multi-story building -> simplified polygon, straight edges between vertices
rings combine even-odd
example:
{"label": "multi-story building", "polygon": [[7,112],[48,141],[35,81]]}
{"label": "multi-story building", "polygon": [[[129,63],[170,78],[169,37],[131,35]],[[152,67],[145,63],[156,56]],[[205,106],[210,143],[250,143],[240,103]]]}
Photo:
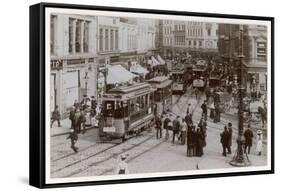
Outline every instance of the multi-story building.
{"label": "multi-story building", "polygon": [[119,34],[120,43],[119,47],[120,51],[120,60],[118,61],[128,62],[136,59],[137,50],[138,42],[137,43],[138,28],[136,19],[120,18],[120,36]]}
{"label": "multi-story building", "polygon": [[186,51],[191,52],[217,52],[218,32],[218,25],[215,23],[209,23],[189,21],[161,20],[159,23],[159,29],[161,32],[160,37],[162,48],[162,53],[165,57],[174,55],[178,52],[182,52]]}
{"label": "multi-story building", "polygon": [[266,26],[256,25],[245,25],[223,24],[219,24],[219,37],[220,35],[219,44],[219,50],[220,54],[224,56],[226,62],[232,62],[236,59],[239,54],[243,54],[243,65],[246,70],[246,75],[245,75],[247,87],[247,92],[258,92],[262,93],[266,91],[267,77],[267,30]]}
{"label": "multi-story building", "polygon": [[98,29],[98,46],[99,64],[101,65],[108,64],[113,62],[118,61],[120,52],[118,51],[120,50],[119,46],[120,42],[119,43],[120,35],[120,19],[115,17],[112,17],[98,16],[98,25],[97,23]]}
{"label": "multi-story building", "polygon": [[50,55],[51,59],[50,62],[51,68],[50,91],[50,106],[51,112],[57,104],[62,113],[66,113],[73,104],[75,100],[80,101],[85,96],[89,97],[92,96],[96,96],[97,78],[97,68],[96,31],[96,17],[90,16],[73,15],[63,14],[52,14],[50,20]]}

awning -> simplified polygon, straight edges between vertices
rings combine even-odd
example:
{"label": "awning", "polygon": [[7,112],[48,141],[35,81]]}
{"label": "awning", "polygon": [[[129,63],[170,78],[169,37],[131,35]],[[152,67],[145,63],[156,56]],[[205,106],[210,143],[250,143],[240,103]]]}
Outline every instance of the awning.
{"label": "awning", "polygon": [[160,64],[164,65],[165,63],[165,62],[161,57],[160,55],[157,55],[157,58],[160,63]]}
{"label": "awning", "polygon": [[120,65],[115,65],[108,68],[107,77],[107,84],[113,84],[120,83],[124,83],[129,81],[138,76],[134,74],[133,74]]}
{"label": "awning", "polygon": [[146,75],[146,74],[150,72],[145,68],[138,64],[135,64],[137,65],[132,66],[131,65],[130,72],[138,74]]}
{"label": "awning", "polygon": [[156,59],[152,56],[150,61],[148,61],[148,65],[149,64],[153,67],[159,65],[164,65],[162,64]]}

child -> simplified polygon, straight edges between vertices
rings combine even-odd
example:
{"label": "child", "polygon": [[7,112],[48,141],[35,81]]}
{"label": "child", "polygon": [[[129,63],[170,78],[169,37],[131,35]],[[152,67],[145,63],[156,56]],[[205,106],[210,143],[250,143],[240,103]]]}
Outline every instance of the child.
{"label": "child", "polygon": [[119,157],[121,157],[121,160],[119,159],[120,160],[117,164],[116,170],[116,174],[127,174],[129,173],[128,164],[125,160],[127,156],[128,155],[123,154]]}
{"label": "child", "polygon": [[76,143],[78,139],[78,135],[75,133],[74,129],[70,129],[70,133],[68,137],[65,139],[70,139],[71,141],[71,147],[76,154],[78,152],[78,148],[76,146],[75,148],[75,143]]}

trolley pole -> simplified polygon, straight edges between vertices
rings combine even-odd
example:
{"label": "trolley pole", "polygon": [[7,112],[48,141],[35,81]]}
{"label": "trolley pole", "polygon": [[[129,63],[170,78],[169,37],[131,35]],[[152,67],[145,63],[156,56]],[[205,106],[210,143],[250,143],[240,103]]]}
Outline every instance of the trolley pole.
{"label": "trolley pole", "polygon": [[239,99],[238,97],[239,102],[238,113],[238,130],[237,147],[237,151],[234,155],[233,159],[229,162],[231,166],[243,167],[252,165],[247,155],[244,151],[243,146],[244,148],[245,140],[243,135],[244,129],[244,106],[243,99],[245,88],[244,86],[243,67],[243,25],[240,25],[240,30],[239,47],[240,51],[239,49],[240,54],[238,57],[238,68],[239,66],[238,73],[239,84],[238,93]]}

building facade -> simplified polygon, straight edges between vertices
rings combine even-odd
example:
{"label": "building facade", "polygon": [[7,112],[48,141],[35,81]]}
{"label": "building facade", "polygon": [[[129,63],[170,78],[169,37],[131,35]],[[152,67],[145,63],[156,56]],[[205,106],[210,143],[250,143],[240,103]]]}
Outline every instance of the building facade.
{"label": "building facade", "polygon": [[162,49],[162,53],[164,57],[171,57],[171,55],[175,55],[180,52],[187,52],[185,51],[192,52],[217,52],[218,34],[218,25],[215,23],[209,23],[189,21],[182,21],[164,20],[159,21],[159,31],[161,31],[160,37],[161,41]]}
{"label": "building facade", "polygon": [[50,50],[51,58],[50,62],[51,68],[50,91],[50,110],[53,111],[55,106],[57,105],[62,114],[67,113],[69,109],[73,104],[75,100],[80,101],[85,97],[96,96],[97,78],[97,67],[96,32],[96,17],[90,16],[85,16],[61,14],[52,14],[50,20]]}
{"label": "building facade", "polygon": [[220,54],[224,56],[226,63],[232,64],[239,54],[243,54],[243,65],[247,71],[245,76],[246,80],[246,88],[248,93],[252,92],[257,93],[262,93],[266,92],[267,88],[267,30],[266,26],[256,25],[245,25],[223,24],[219,24],[219,37],[220,35],[219,44],[219,50]]}

